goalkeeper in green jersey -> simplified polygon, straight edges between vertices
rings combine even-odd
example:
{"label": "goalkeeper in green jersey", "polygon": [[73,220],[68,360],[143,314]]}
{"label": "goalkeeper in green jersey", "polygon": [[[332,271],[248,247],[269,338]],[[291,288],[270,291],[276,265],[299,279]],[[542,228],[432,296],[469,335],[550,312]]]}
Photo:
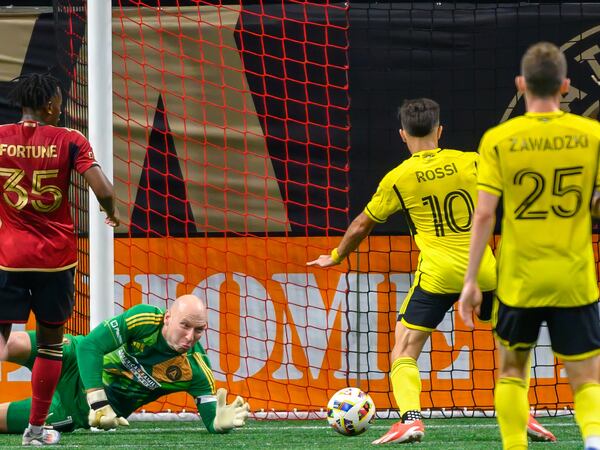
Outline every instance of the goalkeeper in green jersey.
{"label": "goalkeeper in green jersey", "polygon": [[[141,406],[169,393],[185,391],[195,398],[201,419],[210,433],[223,433],[244,425],[250,407],[239,395],[231,404],[226,404],[227,390],[216,388],[208,357],[199,340],[207,327],[207,311],[203,301],[192,295],[185,295],[176,299],[167,311],[148,305],[138,305],[115,317],[105,321],[85,336],[65,336],[62,373],[46,422],[52,429],[45,430],[44,443],[49,444],[58,442],[59,432],[92,427],[109,429],[128,424],[125,418]],[[21,433],[28,426],[30,399],[0,404],[0,433]],[[35,332],[14,332],[8,342],[8,361],[31,368],[35,357]]]}

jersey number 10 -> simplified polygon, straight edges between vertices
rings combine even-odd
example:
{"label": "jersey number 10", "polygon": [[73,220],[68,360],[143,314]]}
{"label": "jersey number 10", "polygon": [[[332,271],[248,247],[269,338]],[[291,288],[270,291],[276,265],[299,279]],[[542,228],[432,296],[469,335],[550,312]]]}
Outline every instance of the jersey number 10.
{"label": "jersey number 10", "polygon": [[[462,233],[470,231],[472,224],[472,220],[474,209],[474,203],[468,191],[460,189],[448,193],[441,203],[438,196],[434,195],[430,195],[422,198],[423,205],[428,206],[431,208],[435,230],[438,237],[445,235],[445,227],[455,233]],[[464,203],[462,209],[467,218],[466,223],[460,225],[456,219],[455,210],[455,201]]]}

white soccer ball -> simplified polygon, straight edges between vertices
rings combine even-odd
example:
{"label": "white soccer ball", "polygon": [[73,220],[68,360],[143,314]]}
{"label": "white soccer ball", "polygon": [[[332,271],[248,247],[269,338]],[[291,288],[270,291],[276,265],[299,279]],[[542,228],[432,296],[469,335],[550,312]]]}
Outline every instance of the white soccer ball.
{"label": "white soccer ball", "polygon": [[341,434],[349,436],[358,435],[366,431],[370,426],[373,421],[376,410],[374,402],[369,395],[358,388],[349,387],[340,390],[333,395],[329,401],[327,407],[327,419],[330,426],[335,430]]}

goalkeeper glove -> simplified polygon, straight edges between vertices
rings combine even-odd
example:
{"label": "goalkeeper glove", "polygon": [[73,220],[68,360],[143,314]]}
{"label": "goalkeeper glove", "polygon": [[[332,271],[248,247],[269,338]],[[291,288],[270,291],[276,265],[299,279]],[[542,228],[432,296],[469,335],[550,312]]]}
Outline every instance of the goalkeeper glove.
{"label": "goalkeeper glove", "polygon": [[127,420],[122,417],[118,417],[108,402],[105,391],[102,389],[87,392],[87,400],[90,407],[90,411],[88,417],[89,426],[106,430],[116,428],[119,426],[128,426],[129,424]]}
{"label": "goalkeeper glove", "polygon": [[216,411],[216,415],[213,422],[213,427],[216,432],[225,432],[229,431],[235,427],[243,427],[249,414],[250,406],[239,396],[229,405],[226,404],[227,390],[223,388],[218,388],[216,395],[217,402]]}

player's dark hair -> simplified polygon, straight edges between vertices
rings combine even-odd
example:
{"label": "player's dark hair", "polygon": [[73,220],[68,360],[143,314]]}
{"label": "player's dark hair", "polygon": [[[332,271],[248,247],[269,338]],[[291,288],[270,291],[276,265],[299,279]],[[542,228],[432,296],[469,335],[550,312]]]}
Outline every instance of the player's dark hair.
{"label": "player's dark hair", "polygon": [[53,96],[55,96],[60,85],[59,81],[55,77],[48,73],[44,74],[35,73],[31,73],[14,78],[11,82],[12,86],[8,96],[9,101],[14,105],[37,110],[46,106]]}
{"label": "player's dark hair", "polygon": [[540,97],[549,97],[557,94],[563,81],[566,77],[567,73],[567,62],[564,54],[558,47],[551,43],[547,42],[540,42],[531,46],[525,53],[521,61],[521,73],[524,77],[526,82],[527,88],[533,95]]}
{"label": "player's dark hair", "polygon": [[411,136],[418,137],[424,137],[431,133],[439,124],[440,107],[438,103],[428,98],[415,99],[405,100],[398,110],[398,119],[400,120],[402,129]]}

